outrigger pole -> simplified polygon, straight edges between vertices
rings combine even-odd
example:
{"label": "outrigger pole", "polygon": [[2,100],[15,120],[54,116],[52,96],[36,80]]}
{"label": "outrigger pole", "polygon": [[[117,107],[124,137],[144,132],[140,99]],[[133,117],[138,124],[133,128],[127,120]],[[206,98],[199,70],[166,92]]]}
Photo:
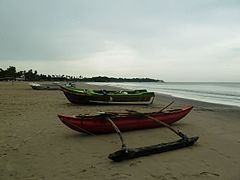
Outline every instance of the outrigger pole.
{"label": "outrigger pole", "polygon": [[128,112],[137,114],[138,115],[139,115],[152,120],[162,125],[163,126],[167,127],[168,128],[179,136],[184,139],[187,139],[187,136],[178,130],[176,130],[169,125],[164,122],[160,121],[157,119],[143,113],[138,112],[133,110],[127,110]]}
{"label": "outrigger pole", "polygon": [[[152,117],[140,112],[132,110],[125,110],[131,113],[135,113],[136,114],[152,120],[162,125],[163,126],[167,127],[168,128],[182,138],[185,139],[187,138],[187,136],[178,130],[176,130],[166,123],[158,120],[158,119]],[[160,110],[159,112],[161,112],[174,103],[174,101],[173,101],[167,105]]]}
{"label": "outrigger pole", "polygon": [[165,109],[167,108],[175,102],[173,101],[167,105],[160,110],[159,112],[161,112]]}
{"label": "outrigger pole", "polygon": [[125,143],[124,142],[121,131],[119,129],[116,125],[110,118],[107,114],[103,116],[105,117],[104,118],[109,121],[119,136],[122,144],[122,150],[125,150],[126,152],[127,148],[127,147]]}

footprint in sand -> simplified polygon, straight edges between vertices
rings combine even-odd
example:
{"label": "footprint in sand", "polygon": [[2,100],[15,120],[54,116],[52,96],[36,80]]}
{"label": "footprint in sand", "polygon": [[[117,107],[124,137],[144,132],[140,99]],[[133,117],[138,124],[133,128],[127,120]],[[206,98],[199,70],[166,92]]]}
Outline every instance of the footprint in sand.
{"label": "footprint in sand", "polygon": [[200,175],[209,176],[218,176],[216,177],[221,176],[219,174],[211,172],[204,171],[200,173]]}
{"label": "footprint in sand", "polygon": [[116,173],[112,174],[112,180],[123,179],[128,179],[131,175],[132,174],[119,173]]}
{"label": "footprint in sand", "polygon": [[134,166],[138,166],[136,165],[142,162],[143,161],[138,160],[140,161],[133,162],[129,164],[130,167]]}
{"label": "footprint in sand", "polygon": [[151,175],[151,179],[159,179],[163,180],[168,179],[174,180],[178,180],[178,178],[174,176],[170,173],[166,173],[163,175],[157,175],[151,174],[150,177]]}

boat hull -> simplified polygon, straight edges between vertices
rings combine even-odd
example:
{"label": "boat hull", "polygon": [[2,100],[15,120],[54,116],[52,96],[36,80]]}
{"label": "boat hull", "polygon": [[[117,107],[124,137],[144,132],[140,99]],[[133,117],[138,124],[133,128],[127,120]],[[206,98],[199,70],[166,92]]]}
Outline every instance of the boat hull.
{"label": "boat hull", "polygon": [[71,103],[76,104],[133,104],[137,105],[137,104],[141,105],[145,105],[153,103],[154,97],[156,95],[152,92],[143,91],[135,94],[133,93],[126,94],[122,93],[115,93],[118,91],[108,91],[110,92],[105,94],[103,93],[96,93],[93,89],[93,92],[89,92],[89,90],[82,89],[78,89],[78,91],[75,89],[68,88],[61,86],[61,89],[66,97]]}
{"label": "boat hull", "polygon": [[[105,119],[104,116],[100,115],[92,116],[70,116],[59,114],[58,115],[59,119],[67,126],[72,129],[79,132],[90,134],[96,134],[111,133],[115,132],[115,131],[110,122]],[[141,129],[156,128],[161,126],[161,124],[155,121],[150,119],[145,116],[141,116],[136,114],[121,114],[117,115],[108,115],[111,119],[121,131],[128,131]],[[190,106],[185,108],[172,110],[171,111],[163,112],[147,113],[144,115],[150,116],[168,124],[171,124],[181,119],[185,116],[191,111],[192,107],[193,106]]]}

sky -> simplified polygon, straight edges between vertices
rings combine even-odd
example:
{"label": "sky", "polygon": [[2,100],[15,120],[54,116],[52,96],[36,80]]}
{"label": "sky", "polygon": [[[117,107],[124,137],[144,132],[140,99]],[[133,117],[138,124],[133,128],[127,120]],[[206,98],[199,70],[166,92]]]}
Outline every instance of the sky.
{"label": "sky", "polygon": [[132,77],[161,79],[166,81],[177,82],[195,81],[200,82],[240,82],[240,0],[234,0],[149,0],[23,0],[0,0],[0,68],[5,69],[10,66],[15,66],[17,71],[32,69],[44,74],[70,75],[88,77],[98,76],[121,77],[132,78]]}

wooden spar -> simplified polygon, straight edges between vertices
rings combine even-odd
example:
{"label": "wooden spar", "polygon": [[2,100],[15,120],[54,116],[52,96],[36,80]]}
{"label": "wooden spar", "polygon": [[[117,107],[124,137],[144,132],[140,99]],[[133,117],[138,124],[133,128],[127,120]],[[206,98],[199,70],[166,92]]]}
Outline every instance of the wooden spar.
{"label": "wooden spar", "polygon": [[161,112],[167,108],[175,102],[173,101],[166,106],[162,108],[159,112]]}
{"label": "wooden spar", "polygon": [[[125,115],[129,113],[120,113],[108,111],[106,112],[99,112],[99,114],[103,114],[112,115],[118,115],[122,114]],[[167,108],[175,102],[173,101],[167,105],[160,110],[156,112],[161,112]],[[132,110],[125,110],[129,112],[130,111]]]}
{"label": "wooden spar", "polygon": [[108,120],[111,124],[117,133],[120,138],[122,145],[122,150],[126,151],[127,149],[126,144],[124,142],[121,131],[119,129],[116,125],[110,118],[107,114],[102,114],[106,120]]}
{"label": "wooden spar", "polygon": [[129,112],[135,113],[147,118],[152,120],[168,128],[179,136],[184,139],[187,139],[187,136],[178,130],[176,130],[169,125],[164,122],[161,121],[153,117],[137,111],[131,110],[126,110]]}

